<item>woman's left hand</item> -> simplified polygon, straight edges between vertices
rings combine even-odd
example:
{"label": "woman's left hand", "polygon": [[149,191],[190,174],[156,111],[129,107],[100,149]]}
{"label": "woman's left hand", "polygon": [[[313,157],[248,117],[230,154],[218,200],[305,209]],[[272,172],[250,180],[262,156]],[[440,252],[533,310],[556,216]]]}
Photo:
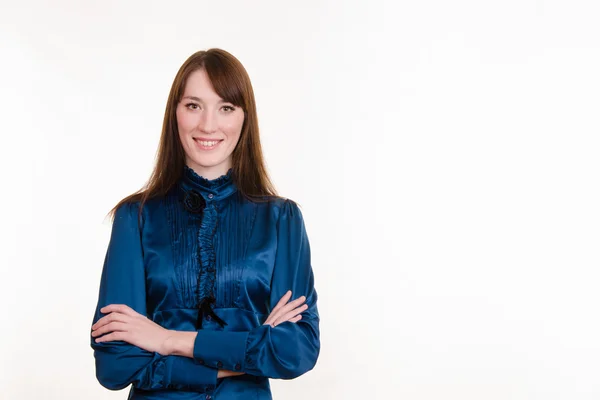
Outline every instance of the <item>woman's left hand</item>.
{"label": "woman's left hand", "polygon": [[96,322],[92,327],[92,337],[97,337],[96,343],[121,340],[141,348],[150,352],[156,352],[162,355],[168,355],[169,351],[168,341],[172,333],[149,319],[145,316],[138,313],[126,305],[120,304],[112,304],[105,307],[100,310],[103,314],[107,314]]}

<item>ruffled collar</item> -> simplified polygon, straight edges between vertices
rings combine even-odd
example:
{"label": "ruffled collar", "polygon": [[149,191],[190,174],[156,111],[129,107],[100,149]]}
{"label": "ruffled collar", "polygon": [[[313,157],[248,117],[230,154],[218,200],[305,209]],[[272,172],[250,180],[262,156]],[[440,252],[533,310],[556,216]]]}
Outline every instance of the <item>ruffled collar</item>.
{"label": "ruffled collar", "polygon": [[181,181],[181,187],[185,193],[192,191],[198,192],[203,197],[205,201],[210,202],[221,200],[227,198],[237,190],[232,177],[232,169],[230,168],[226,174],[211,180],[199,175],[191,168],[184,164],[184,169]]}

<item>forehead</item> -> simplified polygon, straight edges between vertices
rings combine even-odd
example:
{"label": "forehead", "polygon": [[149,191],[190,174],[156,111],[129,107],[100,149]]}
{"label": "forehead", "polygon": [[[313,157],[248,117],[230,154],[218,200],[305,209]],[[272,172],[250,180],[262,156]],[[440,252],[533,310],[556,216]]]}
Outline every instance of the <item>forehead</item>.
{"label": "forehead", "polygon": [[184,91],[184,96],[192,96],[201,98],[202,100],[209,101],[213,100],[218,101],[222,100],[220,96],[216,93],[210,80],[205,70],[201,69],[195,71],[190,74],[187,80]]}

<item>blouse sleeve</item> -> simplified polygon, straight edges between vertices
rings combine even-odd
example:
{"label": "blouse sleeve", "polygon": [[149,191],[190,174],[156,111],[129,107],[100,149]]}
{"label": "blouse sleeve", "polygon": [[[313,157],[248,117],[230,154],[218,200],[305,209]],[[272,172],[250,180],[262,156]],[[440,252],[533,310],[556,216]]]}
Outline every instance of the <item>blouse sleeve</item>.
{"label": "blouse sleeve", "polygon": [[283,379],[293,379],[309,371],[315,366],[320,349],[319,317],[317,307],[317,294],[314,287],[314,277],[310,257],[310,248],[302,214],[296,203],[286,200],[282,207],[277,225],[277,246],[274,270],[272,278],[269,310],[273,309],[279,300],[288,290],[292,290],[293,299],[305,295],[308,309],[302,313],[302,319],[296,323],[285,322],[274,327],[263,325],[248,332],[238,332],[199,330],[194,345],[194,360],[214,367],[243,372],[252,375]]}
{"label": "blouse sleeve", "polygon": [[[131,384],[137,388],[146,390],[176,389],[203,392],[214,389],[217,382],[217,370],[206,366],[200,365],[190,358],[170,355],[166,356],[147,351],[123,341],[116,341],[96,343],[90,332],[91,343],[94,353],[97,379],[105,387],[112,390],[120,390]],[[110,304],[125,304],[141,314],[146,315],[146,297],[145,274],[141,233],[138,222],[138,207],[131,204],[125,204],[117,209],[102,272],[98,301],[93,321],[95,324],[103,315],[99,310]]]}

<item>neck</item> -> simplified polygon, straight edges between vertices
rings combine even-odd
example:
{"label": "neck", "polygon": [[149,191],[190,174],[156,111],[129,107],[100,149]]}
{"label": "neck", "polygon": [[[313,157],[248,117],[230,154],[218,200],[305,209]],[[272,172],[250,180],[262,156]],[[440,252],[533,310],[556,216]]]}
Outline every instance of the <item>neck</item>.
{"label": "neck", "polygon": [[184,192],[195,191],[202,195],[208,203],[228,197],[235,192],[237,188],[234,182],[231,169],[224,174],[210,180],[205,177],[198,174],[191,168],[186,165],[184,168],[182,180],[180,185]]}

